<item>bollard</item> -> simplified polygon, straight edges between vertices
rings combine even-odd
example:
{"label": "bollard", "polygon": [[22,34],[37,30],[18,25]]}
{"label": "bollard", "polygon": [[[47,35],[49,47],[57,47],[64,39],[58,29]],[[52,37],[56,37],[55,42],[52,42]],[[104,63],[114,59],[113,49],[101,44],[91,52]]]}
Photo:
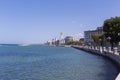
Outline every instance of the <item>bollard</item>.
{"label": "bollard", "polygon": [[119,55],[118,50],[117,46],[116,48],[115,46],[114,51],[113,53],[117,55]]}

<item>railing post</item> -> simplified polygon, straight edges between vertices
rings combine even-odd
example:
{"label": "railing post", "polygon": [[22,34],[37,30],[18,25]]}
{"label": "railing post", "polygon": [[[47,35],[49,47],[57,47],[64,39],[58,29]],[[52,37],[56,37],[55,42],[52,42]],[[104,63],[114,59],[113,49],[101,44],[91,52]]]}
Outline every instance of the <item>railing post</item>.
{"label": "railing post", "polygon": [[101,46],[100,49],[101,54],[103,51]]}
{"label": "railing post", "polygon": [[106,47],[103,47],[103,51],[106,51]]}
{"label": "railing post", "polygon": [[95,46],[95,50],[97,50],[97,46]]}
{"label": "railing post", "polygon": [[114,51],[113,53],[117,55],[119,55],[118,50],[117,46],[116,48],[115,46]]}
{"label": "railing post", "polygon": [[94,50],[94,46],[92,46],[93,51]]}
{"label": "railing post", "polygon": [[108,52],[111,52],[111,47],[108,47]]}

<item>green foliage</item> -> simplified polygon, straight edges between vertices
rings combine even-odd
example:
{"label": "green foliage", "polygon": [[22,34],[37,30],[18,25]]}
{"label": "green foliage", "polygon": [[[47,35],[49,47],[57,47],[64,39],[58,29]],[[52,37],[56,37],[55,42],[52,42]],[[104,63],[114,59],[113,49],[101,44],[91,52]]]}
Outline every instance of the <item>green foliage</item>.
{"label": "green foliage", "polygon": [[73,41],[66,43],[66,45],[81,45],[85,42],[81,41]]}
{"label": "green foliage", "polygon": [[103,34],[94,34],[91,36],[93,41],[92,40],[92,45],[95,46],[102,46],[103,40]]}
{"label": "green foliage", "polygon": [[120,40],[120,36],[117,34],[120,33],[120,17],[115,17],[113,18],[113,17],[104,21],[103,28],[104,33],[106,40],[109,36],[111,38],[110,41],[113,45],[113,43],[118,43]]}
{"label": "green foliage", "polygon": [[99,43],[101,38],[102,41],[102,34],[93,34],[92,37],[94,43]]}

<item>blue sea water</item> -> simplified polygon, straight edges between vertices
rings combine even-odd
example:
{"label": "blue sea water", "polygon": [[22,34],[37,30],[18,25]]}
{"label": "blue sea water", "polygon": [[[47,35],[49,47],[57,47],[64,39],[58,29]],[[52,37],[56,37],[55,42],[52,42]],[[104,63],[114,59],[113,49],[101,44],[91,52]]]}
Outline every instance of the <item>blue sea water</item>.
{"label": "blue sea water", "polygon": [[116,68],[110,61],[99,56],[96,56],[76,49],[63,47],[54,47],[46,46],[34,45],[28,46],[10,45],[1,45],[0,48],[0,80],[115,80],[115,78],[118,72]]}

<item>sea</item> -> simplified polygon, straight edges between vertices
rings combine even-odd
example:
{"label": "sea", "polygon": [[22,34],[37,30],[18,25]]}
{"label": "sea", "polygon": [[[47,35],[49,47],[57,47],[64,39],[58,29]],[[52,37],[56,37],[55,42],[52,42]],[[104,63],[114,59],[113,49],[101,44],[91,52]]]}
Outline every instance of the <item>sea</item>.
{"label": "sea", "polygon": [[23,46],[16,44],[1,44],[0,47],[0,80],[115,80],[116,77],[118,73],[118,71],[115,65],[109,60],[102,57],[91,54],[86,52],[69,47],[60,47],[41,45],[29,45]]}

